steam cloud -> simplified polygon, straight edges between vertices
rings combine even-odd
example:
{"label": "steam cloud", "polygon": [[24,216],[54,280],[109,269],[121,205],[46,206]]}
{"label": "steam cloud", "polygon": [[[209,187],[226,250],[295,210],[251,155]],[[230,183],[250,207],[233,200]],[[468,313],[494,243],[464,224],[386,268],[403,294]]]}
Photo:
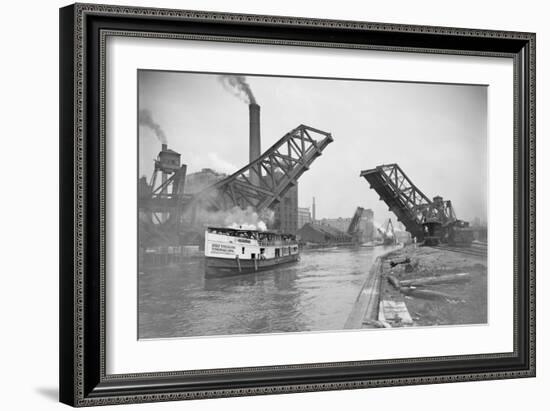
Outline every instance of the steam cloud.
{"label": "steam cloud", "polygon": [[244,76],[232,75],[223,75],[219,77],[219,80],[225,89],[247,104],[256,104],[256,100],[251,89]]}
{"label": "steam cloud", "polygon": [[249,207],[242,209],[235,205],[233,208],[225,211],[209,212],[202,210],[197,217],[199,221],[204,222],[204,224],[214,226],[220,226],[237,229],[253,230],[266,231],[268,225],[272,223],[274,219],[274,211],[269,209],[264,209],[259,214],[253,208]]}
{"label": "steam cloud", "polygon": [[139,111],[139,124],[149,128],[153,131],[161,143],[167,144],[167,139],[165,134],[160,125],[154,121],[151,111],[147,109],[143,109]]}
{"label": "steam cloud", "polygon": [[213,152],[209,152],[206,157],[207,162],[206,166],[201,168],[209,167],[219,172],[222,172],[227,174],[231,174],[240,168],[236,166],[220,157],[217,153]]}

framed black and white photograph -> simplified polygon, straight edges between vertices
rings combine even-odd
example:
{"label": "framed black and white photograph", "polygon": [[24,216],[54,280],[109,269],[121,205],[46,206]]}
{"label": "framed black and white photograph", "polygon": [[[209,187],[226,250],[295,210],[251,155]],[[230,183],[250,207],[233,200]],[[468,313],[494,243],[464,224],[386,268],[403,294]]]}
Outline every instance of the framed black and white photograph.
{"label": "framed black and white photograph", "polygon": [[528,33],[114,6],[78,4],[60,9],[61,146],[60,401],[80,406],[528,377],[535,376],[535,34]]}
{"label": "framed black and white photograph", "polygon": [[[487,86],[483,84],[452,84],[261,76],[140,70],[138,74],[139,169],[138,204],[138,336],[143,339],[221,335],[319,331],[401,326],[487,324]],[[424,194],[419,185],[436,194],[446,192],[454,201]],[[415,185],[402,168],[412,175],[424,183]],[[377,308],[367,315],[364,310],[371,301]],[[446,162],[435,160],[434,150]]]}

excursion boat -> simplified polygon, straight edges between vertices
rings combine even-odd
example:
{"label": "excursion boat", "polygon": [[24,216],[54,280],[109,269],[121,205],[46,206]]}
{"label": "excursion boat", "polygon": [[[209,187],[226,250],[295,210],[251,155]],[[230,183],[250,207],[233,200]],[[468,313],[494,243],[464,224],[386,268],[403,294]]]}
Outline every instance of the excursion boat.
{"label": "excursion boat", "polygon": [[213,227],[208,227],[205,232],[205,277],[220,277],[251,273],[274,268],[282,264],[295,262],[299,260],[299,253],[298,244],[294,235],[263,231]]}

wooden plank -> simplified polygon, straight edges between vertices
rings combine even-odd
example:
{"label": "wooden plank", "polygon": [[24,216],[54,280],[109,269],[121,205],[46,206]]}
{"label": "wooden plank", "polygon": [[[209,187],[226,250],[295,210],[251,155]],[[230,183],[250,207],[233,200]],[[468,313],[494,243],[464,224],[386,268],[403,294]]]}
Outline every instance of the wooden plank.
{"label": "wooden plank", "polygon": [[404,287],[400,289],[402,293],[416,298],[421,298],[428,299],[454,301],[460,301],[460,298],[449,294],[438,291],[422,289]]}
{"label": "wooden plank", "polygon": [[469,281],[471,278],[471,273],[456,273],[458,274],[453,274],[412,279],[408,280],[401,280],[399,284],[403,287],[428,285],[433,284],[437,284],[448,283]]}
{"label": "wooden plank", "polygon": [[398,290],[401,288],[401,282],[393,275],[387,275],[387,279],[390,284],[395,288]]}
{"label": "wooden plank", "polygon": [[413,321],[408,310],[404,301],[384,300],[380,301],[379,314],[378,320],[382,322],[395,323],[406,325],[412,325]]}

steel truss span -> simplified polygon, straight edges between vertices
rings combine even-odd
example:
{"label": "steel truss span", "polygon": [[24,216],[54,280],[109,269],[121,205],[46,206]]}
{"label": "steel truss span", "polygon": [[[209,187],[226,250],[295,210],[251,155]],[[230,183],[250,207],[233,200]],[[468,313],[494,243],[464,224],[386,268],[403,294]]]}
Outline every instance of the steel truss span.
{"label": "steel truss span", "polygon": [[297,183],[298,178],[310,167],[313,162],[333,140],[332,134],[304,125],[300,125],[285,135],[257,159],[226,178],[196,194],[185,206],[185,210],[195,210],[199,209],[215,211],[220,210],[226,210],[236,206],[244,209],[250,207],[259,212],[265,208],[269,208],[279,203],[286,192]]}
{"label": "steel truss span", "polygon": [[424,231],[422,226],[424,211],[429,207],[432,202],[421,190],[417,188],[407,175],[403,171],[398,164],[380,165],[372,169],[362,171],[360,176],[365,178],[369,183],[371,188],[375,190],[379,195],[381,200],[387,204],[390,210],[396,215],[398,220],[405,225],[406,229],[414,237],[421,241],[424,235]]}

